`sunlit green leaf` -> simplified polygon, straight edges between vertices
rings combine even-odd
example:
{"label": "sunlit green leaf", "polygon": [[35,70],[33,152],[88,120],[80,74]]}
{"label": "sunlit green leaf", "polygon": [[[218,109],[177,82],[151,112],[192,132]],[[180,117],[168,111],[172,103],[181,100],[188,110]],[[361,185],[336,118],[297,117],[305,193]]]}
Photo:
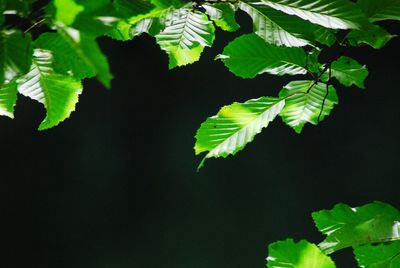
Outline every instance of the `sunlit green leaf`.
{"label": "sunlit green leaf", "polygon": [[84,7],[80,5],[76,4],[74,0],[54,0],[54,5],[56,9],[56,19],[66,25],[70,25],[74,22],[75,18],[78,14],[84,10]]}
{"label": "sunlit green leaf", "polygon": [[310,123],[316,125],[326,117],[329,115],[335,104],[339,103],[335,88],[332,86],[327,87],[327,85],[323,83],[315,83],[315,81],[292,81],[280,91],[279,96],[281,98],[285,98],[286,102],[285,106],[279,115],[280,115],[285,123],[291,127],[298,133],[300,133],[306,123]]}
{"label": "sunlit green leaf", "polygon": [[229,155],[233,155],[244,148],[247,144],[253,140],[254,136],[262,131],[277,115],[283,108],[285,101],[280,99],[267,97],[250,100],[244,103],[234,103],[228,106],[224,106],[216,115],[207,119],[201,126],[197,132],[196,137],[195,151],[197,155],[203,152],[208,152],[204,159],[215,157],[226,157]]}
{"label": "sunlit green leaf", "polygon": [[355,255],[360,267],[371,268],[395,268],[400,267],[400,241],[396,241],[388,244],[370,245],[357,246],[354,250]]}
{"label": "sunlit green leaf", "polygon": [[270,268],[336,268],[335,264],[329,256],[324,255],[320,249],[316,245],[303,240],[297,243],[290,239],[287,240],[276,242],[270,245],[269,246],[269,255],[267,259],[267,267]]}
{"label": "sunlit green leaf", "polygon": [[267,72],[268,73],[276,75],[283,75],[287,74],[291,75],[307,73],[306,64],[306,53],[300,48],[294,48],[280,47],[268,44],[260,37],[255,34],[247,34],[237,38],[226,46],[222,54],[217,57],[217,58],[222,60],[229,69],[234,74],[243,78],[252,78],[259,74]]}
{"label": "sunlit green leaf", "polygon": [[348,0],[295,0],[297,1],[289,0],[262,0],[259,2],[290,15],[295,15],[303,19],[328,28],[337,29],[359,29],[368,23],[365,16],[359,8],[355,4]]}
{"label": "sunlit green leaf", "polygon": [[300,47],[313,44],[317,41],[327,45],[331,45],[335,42],[335,38],[331,31],[327,29],[299,18],[295,16],[291,16],[279,11],[275,10],[269,6],[261,5],[256,1],[240,2],[239,7],[253,18],[254,31],[268,43],[280,46],[282,45],[290,47]]}
{"label": "sunlit green leaf", "polygon": [[205,46],[211,46],[214,40],[214,32],[215,30],[213,24],[209,21],[207,16],[201,12],[186,8],[175,10],[173,10],[166,15],[165,22],[166,28],[156,36],[157,42],[163,50],[167,52],[169,56],[169,68],[171,69],[175,67],[189,64],[199,60],[201,54]]}
{"label": "sunlit green leaf", "polygon": [[364,244],[371,243],[381,243],[400,239],[400,212],[392,206],[379,202],[375,202],[361,207],[352,208],[347,205],[341,204],[336,205],[332,210],[323,210],[312,214],[313,218],[318,229],[328,237],[319,245],[324,252],[329,253],[348,247],[353,247]]}
{"label": "sunlit green leaf", "polygon": [[46,117],[40,125],[39,130],[47,129],[57,125],[64,120],[69,117],[71,113],[75,110],[75,106],[78,101],[78,97],[82,90],[82,86],[79,80],[72,77],[55,73],[52,68],[52,61],[53,59],[50,51],[36,49],[34,53],[33,61],[31,69],[28,74],[25,75],[17,80],[19,93],[41,103],[45,106],[47,112]]}

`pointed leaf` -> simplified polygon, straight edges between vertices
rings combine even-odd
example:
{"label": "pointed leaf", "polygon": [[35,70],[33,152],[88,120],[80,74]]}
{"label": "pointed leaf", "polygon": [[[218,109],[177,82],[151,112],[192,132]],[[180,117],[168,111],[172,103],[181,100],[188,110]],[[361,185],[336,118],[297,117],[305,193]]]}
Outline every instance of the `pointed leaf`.
{"label": "pointed leaf", "polygon": [[400,267],[400,241],[396,241],[389,244],[369,245],[359,246],[354,249],[354,252],[357,260],[360,267],[371,268],[393,268]]}
{"label": "pointed leaf", "polygon": [[78,101],[78,97],[83,89],[80,81],[68,76],[54,73],[52,66],[52,55],[50,51],[35,49],[32,66],[30,72],[17,80],[19,93],[41,103],[45,106],[47,113],[46,117],[39,127],[39,130],[47,129],[57,125],[69,117],[71,113],[75,110],[75,106]]}
{"label": "pointed leaf", "polygon": [[367,16],[372,22],[386,20],[400,20],[400,0],[358,0],[358,4]]}
{"label": "pointed leaf", "polygon": [[334,268],[336,267],[334,263],[329,256],[324,255],[320,249],[316,245],[303,240],[297,243],[295,243],[292,239],[288,239],[288,240],[276,242],[270,245],[269,246],[269,255],[267,259],[267,267],[270,268]]}
{"label": "pointed leaf", "polygon": [[171,11],[167,14],[165,23],[166,27],[163,31],[156,36],[157,42],[163,50],[167,52],[169,56],[169,68],[171,69],[175,67],[189,64],[199,60],[201,54],[205,46],[211,46],[214,40],[214,32],[215,30],[213,24],[208,19],[207,15],[203,14],[203,13],[186,8],[183,8]]}
{"label": "pointed leaf", "polygon": [[354,85],[360,88],[364,89],[365,87],[364,82],[367,77],[369,73],[366,67],[361,65],[355,60],[349,57],[343,56],[337,60],[332,63],[331,67],[331,71],[332,77],[334,77],[342,84],[347,87]]}
{"label": "pointed leaf", "polygon": [[335,42],[335,38],[331,31],[327,29],[299,18],[295,16],[291,16],[279,11],[277,11],[267,6],[259,4],[259,1],[255,2],[240,2],[239,7],[253,18],[254,32],[268,43],[279,46],[283,45],[289,47],[300,47],[313,44],[317,41],[323,44],[331,45]]}
{"label": "pointed leaf", "polygon": [[252,78],[265,72],[276,75],[290,74],[289,75],[303,74],[307,73],[306,64],[306,53],[300,48],[294,48],[278,47],[267,43],[260,37],[255,34],[247,34],[237,38],[226,46],[221,56],[220,54],[217,58],[222,60],[229,69],[234,74],[243,78]]}
{"label": "pointed leaf", "polygon": [[28,72],[31,64],[32,53],[32,45],[31,38],[29,34],[24,35],[21,31],[14,31],[1,31],[0,36],[0,85],[4,82],[10,81],[16,77],[25,73]]}
{"label": "pointed leaf", "polygon": [[291,0],[261,0],[263,4],[291,15],[295,15],[303,19],[328,28],[337,29],[359,29],[368,23],[365,16],[355,4],[348,0],[299,0],[295,1]]}
{"label": "pointed leaf", "polygon": [[12,118],[14,118],[14,107],[16,103],[17,99],[17,85],[15,81],[11,81],[10,83],[3,85],[0,89],[0,115],[5,116]]}
{"label": "pointed leaf", "polygon": [[279,92],[279,97],[286,99],[286,105],[280,113],[280,115],[285,123],[294,129],[297,133],[301,133],[303,128],[306,123],[310,123],[314,125],[318,125],[318,118],[321,122],[325,117],[329,115],[335,104],[339,103],[335,88],[331,85],[327,89],[327,85],[323,83],[316,84],[315,81],[292,81]]}
{"label": "pointed leaf", "polygon": [[51,50],[54,56],[54,67],[58,73],[71,74],[79,79],[88,78],[96,76],[108,89],[113,75],[110,74],[108,62],[106,58],[101,51],[97,43],[94,39],[71,28],[66,28],[58,30],[58,33],[43,33],[35,42],[36,46],[43,49]]}
{"label": "pointed leaf", "polygon": [[400,212],[390,205],[380,202],[376,202],[357,208],[352,208],[347,205],[341,204],[336,205],[332,210],[324,210],[311,214],[317,227],[323,234],[327,235],[326,239],[319,245],[322,250],[328,254],[347,247],[353,247],[364,244],[373,243],[379,243],[397,240],[400,240]]}
{"label": "pointed leaf", "polygon": [[251,142],[256,134],[260,133],[262,129],[266,127],[276,116],[280,112],[284,105],[284,101],[276,98],[262,97],[262,98],[250,100],[244,103],[234,103],[228,106],[224,106],[216,115],[207,119],[197,131],[195,149],[197,155],[203,152],[208,152],[204,159],[214,157],[226,157],[231,154],[233,155],[244,148],[247,143]]}

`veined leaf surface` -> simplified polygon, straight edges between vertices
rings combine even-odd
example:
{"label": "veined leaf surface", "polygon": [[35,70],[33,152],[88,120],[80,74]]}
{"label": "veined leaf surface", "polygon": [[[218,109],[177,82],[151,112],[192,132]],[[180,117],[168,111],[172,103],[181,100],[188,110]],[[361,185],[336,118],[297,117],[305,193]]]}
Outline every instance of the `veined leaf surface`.
{"label": "veined leaf surface", "polygon": [[243,78],[252,78],[259,74],[265,73],[265,72],[276,75],[283,75],[288,74],[290,75],[303,74],[307,73],[306,64],[306,55],[302,48],[294,48],[280,47],[268,44],[262,38],[255,34],[247,34],[237,38],[226,46],[222,54],[217,57],[217,58],[222,60],[229,69],[234,74]]}
{"label": "veined leaf surface", "polygon": [[291,15],[295,15],[305,20],[307,20],[313,23],[318,24],[327,28],[338,29],[357,29],[361,28],[368,22],[365,16],[360,9],[355,4],[348,0],[299,0],[295,1],[291,0],[261,0],[259,4],[264,3],[263,4]]}
{"label": "veined leaf surface", "polygon": [[197,155],[203,152],[208,152],[205,158],[218,157],[226,157],[229,155],[233,155],[244,148],[248,143],[252,141],[255,135],[261,132],[262,129],[268,126],[269,122],[271,122],[283,108],[285,101],[280,99],[267,97],[250,100],[244,103],[235,103],[229,106],[225,106],[214,116],[207,119],[201,126],[197,132],[196,137],[195,151]]}
{"label": "veined leaf surface", "polygon": [[19,93],[41,103],[45,106],[47,113],[46,117],[40,125],[39,130],[47,129],[57,125],[64,120],[69,117],[71,113],[75,110],[75,106],[78,101],[78,97],[82,90],[82,86],[79,80],[69,76],[54,73],[52,66],[53,57],[50,51],[35,49],[32,66],[30,72],[17,80]]}
{"label": "veined leaf surface", "polygon": [[205,46],[211,46],[214,40],[214,33],[215,29],[211,21],[209,21],[207,15],[204,14],[198,11],[194,11],[188,8],[182,8],[177,10],[173,10],[166,15],[165,22],[166,28],[156,36],[157,42],[163,50],[167,52],[169,56],[169,68],[171,69],[175,67],[189,64],[199,60],[201,54]]}
{"label": "veined leaf surface", "polygon": [[386,20],[400,20],[400,0],[358,0],[358,4],[367,16],[372,22]]}
{"label": "veined leaf surface", "polygon": [[292,47],[300,47],[312,44],[316,41],[328,45],[332,45],[336,39],[329,29],[327,29],[299,18],[295,16],[291,16],[265,5],[260,5],[258,1],[239,2],[239,7],[253,18],[254,32],[261,37],[267,42],[274,45]]}
{"label": "veined leaf surface", "polygon": [[396,241],[389,244],[370,245],[372,244],[367,245],[359,246],[354,249],[354,253],[357,260],[360,266],[360,267],[371,268],[395,268],[400,267],[400,241]]}
{"label": "veined leaf surface", "polygon": [[280,115],[286,124],[294,129],[297,133],[301,133],[303,128],[306,123],[310,123],[314,125],[319,124],[318,119],[322,120],[329,115],[335,104],[339,103],[335,88],[331,85],[327,89],[327,85],[323,83],[316,84],[315,81],[310,81],[295,81],[291,82],[280,91],[279,96],[286,99],[286,105],[280,113]]}

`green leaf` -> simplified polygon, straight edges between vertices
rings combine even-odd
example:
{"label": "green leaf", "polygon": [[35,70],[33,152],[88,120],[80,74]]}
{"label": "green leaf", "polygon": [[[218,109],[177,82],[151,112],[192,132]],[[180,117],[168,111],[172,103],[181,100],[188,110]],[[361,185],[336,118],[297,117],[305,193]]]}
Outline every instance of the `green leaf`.
{"label": "green leaf", "polygon": [[303,19],[328,28],[337,29],[359,29],[368,23],[368,22],[365,16],[357,5],[348,0],[295,0],[262,0],[260,3],[281,11],[291,15],[295,15]]}
{"label": "green leaf", "polygon": [[297,243],[295,243],[292,239],[288,239],[284,241],[279,241],[269,245],[269,255],[267,259],[267,267],[270,268],[335,268],[336,266],[329,256],[324,255],[320,249],[316,245],[303,240]]}
{"label": "green leaf", "polygon": [[279,114],[287,125],[293,128],[297,133],[301,133],[304,126],[307,122],[316,125],[326,117],[329,115],[335,104],[339,103],[335,88],[333,86],[329,86],[327,90],[327,84],[321,83],[316,84],[315,81],[292,81],[280,91],[279,96],[281,98],[285,98],[286,102],[285,106]]}
{"label": "green leaf", "polygon": [[373,22],[385,20],[400,20],[400,0],[358,0],[358,4],[369,19]]}
{"label": "green leaf", "polygon": [[112,78],[109,68],[107,59],[101,51],[96,41],[92,38],[71,28],[62,28],[56,33],[44,33],[37,39],[35,43],[38,48],[46,49],[52,51],[54,56],[54,67],[58,73],[71,74],[79,79],[94,77],[95,75],[108,89],[110,86],[110,82]]}
{"label": "green leaf", "polygon": [[376,49],[380,49],[384,47],[392,38],[396,37],[396,35],[393,35],[388,32],[383,28],[377,25],[371,25],[371,26],[362,31],[358,30],[354,30],[350,32],[347,36],[347,39],[352,46],[358,46],[362,44],[367,44]]}
{"label": "green leaf", "polygon": [[234,74],[243,78],[252,78],[259,74],[265,73],[265,72],[276,75],[283,75],[287,74],[291,75],[302,74],[307,74],[306,63],[306,55],[302,48],[294,48],[280,47],[268,44],[260,37],[255,34],[247,34],[237,38],[226,46],[222,54],[217,56],[217,58],[222,60],[229,69]]}
{"label": "green leaf", "polygon": [[30,14],[32,6],[32,0],[5,0],[6,6],[4,12],[6,14],[16,14],[20,16],[21,17],[26,17]]}
{"label": "green leaf", "polygon": [[301,19],[295,16],[291,16],[279,11],[277,11],[267,6],[259,4],[259,1],[254,1],[250,2],[240,2],[239,7],[253,18],[254,32],[268,43],[279,46],[283,45],[289,47],[300,47],[313,44],[317,41],[323,44],[331,45],[335,42],[335,38],[330,30]]}
{"label": "green leaf", "polygon": [[17,80],[19,93],[41,103],[45,106],[47,113],[46,117],[40,125],[39,130],[47,129],[57,125],[69,117],[71,113],[75,110],[75,106],[78,101],[78,96],[81,94],[82,88],[80,81],[72,77],[55,73],[52,67],[52,55],[50,51],[36,49],[34,52],[33,62],[30,72]]}
{"label": "green leaf", "polygon": [[206,10],[207,13],[210,17],[215,23],[220,28],[225,31],[233,32],[239,29],[240,25],[236,22],[235,17],[235,13],[236,11],[235,6],[229,3],[215,3],[217,4],[209,5],[205,5],[207,4],[202,5]]}
{"label": "green leaf", "polygon": [[141,14],[145,14],[151,11],[155,6],[148,0],[134,0],[136,1],[128,0],[114,0],[114,5],[119,16],[119,17],[128,18],[136,16]]}
{"label": "green leaf", "polygon": [[400,239],[400,212],[390,205],[380,202],[374,202],[358,208],[352,208],[347,205],[341,204],[336,205],[332,210],[323,210],[312,214],[315,223],[317,227],[323,234],[327,235],[326,239],[319,245],[322,250],[328,254],[341,249],[371,243],[381,243]]}
{"label": "green leaf", "polygon": [[400,267],[400,241],[396,241],[389,244],[369,245],[359,246],[354,249],[354,252],[357,260],[360,267],[371,268],[395,268]]}
{"label": "green leaf", "polygon": [[70,25],[74,22],[75,18],[78,14],[84,10],[84,7],[80,5],[76,4],[74,0],[54,0],[54,5],[56,9],[56,20],[60,21],[66,25]]}
{"label": "green leaf", "polygon": [[0,88],[0,115],[10,117],[10,118],[14,118],[14,107],[16,103],[17,99],[17,85],[15,81],[14,80],[4,85]]}
{"label": "green leaf", "polygon": [[23,34],[22,32],[13,30],[5,30],[0,33],[0,72],[1,70],[0,79],[0,85],[4,83],[12,80],[16,77],[20,75],[24,74],[29,71],[31,63],[32,53],[33,53],[31,37],[29,34]]}
{"label": "green leaf", "polygon": [[189,64],[199,60],[201,54],[205,46],[211,46],[214,40],[214,34],[215,28],[206,15],[198,11],[194,11],[188,8],[181,8],[183,9],[173,10],[167,14],[165,23],[166,27],[162,32],[156,35],[157,42],[163,50],[167,52],[169,56],[169,68],[171,69],[175,67]]}
{"label": "green leaf", "polygon": [[255,135],[261,132],[262,129],[268,126],[269,122],[271,122],[281,110],[283,108],[285,101],[276,98],[266,97],[250,100],[244,103],[234,103],[228,106],[224,106],[216,115],[207,119],[201,126],[197,132],[196,137],[195,151],[197,155],[203,152],[208,152],[203,161],[208,158],[215,157],[226,157],[229,155],[233,155],[244,148],[248,143],[252,141]]}
{"label": "green leaf", "polygon": [[342,84],[347,87],[354,85],[364,90],[365,86],[364,82],[367,77],[369,73],[366,67],[361,65],[355,60],[349,57],[343,56],[331,63],[331,71],[332,77],[334,77]]}

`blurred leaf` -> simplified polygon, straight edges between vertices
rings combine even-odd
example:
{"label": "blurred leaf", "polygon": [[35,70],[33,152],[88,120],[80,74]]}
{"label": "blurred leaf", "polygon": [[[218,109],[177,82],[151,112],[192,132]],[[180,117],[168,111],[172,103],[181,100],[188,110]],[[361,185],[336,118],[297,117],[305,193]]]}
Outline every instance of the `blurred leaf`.
{"label": "blurred leaf", "polygon": [[388,244],[370,245],[366,245],[355,247],[354,251],[356,258],[360,267],[371,268],[395,268],[400,267],[400,241],[396,241]]}
{"label": "blurred leaf", "polygon": [[163,50],[167,52],[169,56],[169,67],[170,69],[192,63],[198,60],[205,46],[212,46],[214,39],[214,26],[208,19],[206,14],[186,8],[175,10],[173,10],[166,14],[165,23],[166,27],[163,31],[156,35],[157,42]]}
{"label": "blurred leaf", "polygon": [[57,33],[43,33],[35,42],[36,46],[40,48],[52,51],[54,58],[54,67],[57,72],[67,74],[71,74],[79,79],[88,78],[95,76],[109,89],[112,76],[110,73],[107,59],[101,51],[96,41],[92,38],[71,28],[59,28]]}
{"label": "blurred leaf", "polygon": [[84,10],[84,7],[80,5],[77,5],[74,0],[54,0],[54,5],[56,9],[56,19],[66,25],[70,25],[74,22],[75,18],[78,14]]}
{"label": "blurred leaf", "polygon": [[56,74],[52,68],[52,61],[53,59],[50,51],[35,49],[32,66],[30,72],[17,80],[19,93],[41,103],[45,106],[47,113],[46,117],[40,125],[39,130],[47,129],[57,125],[64,120],[69,117],[71,113],[75,110],[75,106],[78,101],[78,97],[82,90],[82,86],[79,80],[69,76],[58,74]]}
{"label": "blurred leaf", "polygon": [[203,152],[208,152],[199,167],[201,167],[205,159],[213,157],[226,157],[229,155],[233,155],[244,148],[246,144],[252,141],[255,135],[261,132],[277,115],[283,108],[285,101],[280,99],[268,97],[262,97],[262,98],[250,100],[244,103],[234,103],[228,106],[224,106],[216,115],[209,118],[203,123],[197,132],[196,137],[195,151],[197,155]]}
{"label": "blurred leaf", "polygon": [[0,87],[0,115],[5,116],[12,118],[14,118],[14,107],[16,103],[17,99],[17,85],[15,81],[14,80]]}
{"label": "blurred leaf", "polygon": [[314,220],[317,227],[323,234],[327,235],[326,239],[320,244],[321,249],[328,254],[347,247],[353,247],[364,244],[373,243],[381,243],[400,239],[400,212],[390,205],[380,202],[375,202],[356,208],[352,208],[347,205],[341,204],[336,205],[332,210],[323,210],[312,214]]}
{"label": "blurred leaf", "polygon": [[237,38],[226,46],[222,54],[217,56],[217,58],[222,60],[232,73],[243,78],[252,78],[259,74],[265,73],[265,72],[276,75],[283,75],[287,74],[291,75],[302,74],[307,74],[306,63],[307,54],[300,48],[294,48],[280,47],[268,44],[260,37],[255,34],[247,34]]}
{"label": "blurred leaf", "polygon": [[400,20],[400,0],[358,0],[358,4],[367,16],[372,22],[386,20]]}
{"label": "blurred leaf", "polygon": [[269,255],[267,259],[267,267],[270,268],[335,268],[336,266],[329,256],[324,255],[320,249],[316,245],[303,240],[297,243],[296,243],[291,239],[283,241],[279,241],[269,245]]}
{"label": "blurred leaf", "polygon": [[357,46],[361,44],[367,44],[376,49],[380,49],[384,47],[387,43],[389,41],[396,36],[392,35],[383,28],[377,25],[371,25],[371,26],[362,31],[358,30],[354,30],[350,32],[347,36],[347,39],[352,46]]}
{"label": "blurred leaf", "polygon": [[20,75],[24,74],[28,72],[30,68],[32,55],[33,51],[31,37],[29,34],[24,34],[20,31],[16,30],[3,30],[0,35],[0,72],[1,70],[0,79],[0,85],[4,83],[12,80],[16,77]]}
{"label": "blurred leaf", "polygon": [[327,85],[323,83],[315,83],[315,81],[292,81],[281,90],[279,94],[279,98],[285,98],[286,102],[285,106],[279,114],[287,125],[293,128],[297,133],[301,133],[303,128],[306,123],[310,123],[314,125],[318,125],[318,118],[321,122],[325,117],[329,115],[335,104],[339,103],[335,88],[330,85],[327,89]]}

